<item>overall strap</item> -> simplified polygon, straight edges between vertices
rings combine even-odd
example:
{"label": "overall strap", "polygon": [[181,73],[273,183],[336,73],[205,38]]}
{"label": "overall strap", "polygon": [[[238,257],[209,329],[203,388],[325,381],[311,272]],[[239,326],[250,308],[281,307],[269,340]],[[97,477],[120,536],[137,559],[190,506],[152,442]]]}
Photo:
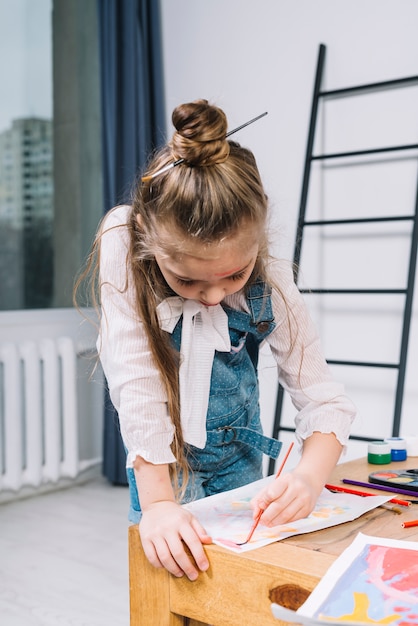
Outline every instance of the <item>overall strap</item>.
{"label": "overall strap", "polygon": [[246,296],[246,300],[249,311],[249,313],[232,309],[225,305],[222,305],[228,316],[230,328],[237,330],[254,334],[259,344],[272,332],[275,327],[271,298],[271,288],[263,281],[259,280],[249,287]]}
{"label": "overall strap", "polygon": [[263,340],[272,332],[276,325],[274,321],[271,298],[271,289],[263,280],[259,280],[249,287],[246,296],[246,301],[250,313],[235,310],[224,306],[224,310],[228,313],[230,332],[238,331],[247,333],[246,347],[255,368],[257,368],[259,347]]}
{"label": "overall strap", "polygon": [[256,327],[258,334],[269,334],[275,326],[271,298],[272,291],[270,286],[260,279],[258,279],[248,290],[246,298],[251,316],[251,324]]}

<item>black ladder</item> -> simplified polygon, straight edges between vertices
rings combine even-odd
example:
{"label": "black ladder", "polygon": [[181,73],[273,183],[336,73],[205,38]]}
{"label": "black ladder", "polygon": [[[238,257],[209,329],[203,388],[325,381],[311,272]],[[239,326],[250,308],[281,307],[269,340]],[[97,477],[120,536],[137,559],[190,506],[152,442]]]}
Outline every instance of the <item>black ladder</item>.
{"label": "black ladder", "polygon": [[[327,360],[328,364],[372,368],[389,368],[397,371],[396,391],[392,427],[392,436],[399,436],[410,326],[412,311],[417,255],[418,229],[418,188],[416,193],[415,212],[407,215],[342,219],[309,220],[306,215],[312,163],[316,161],[333,160],[374,154],[417,150],[418,144],[410,144],[343,152],[320,154],[313,154],[319,106],[321,100],[329,98],[343,98],[365,93],[410,86],[418,84],[418,75],[389,81],[366,84],[329,91],[321,90],[326,48],[322,43],[319,49],[306,151],[299,212],[294,253],[294,276],[297,284],[298,279],[304,233],[306,228],[319,227],[332,227],[336,225],[351,224],[359,225],[382,222],[409,222],[412,226],[409,251],[408,274],[405,288],[391,289],[300,289],[301,293],[318,294],[394,294],[404,296],[403,316],[401,336],[401,343],[398,362],[351,361],[347,360]],[[295,428],[282,424],[282,416],[284,396],[284,388],[279,384],[277,396],[272,436],[278,438],[282,431],[292,432]],[[351,435],[351,439],[370,441],[371,437]],[[269,474],[274,473],[274,461],[269,461]]]}

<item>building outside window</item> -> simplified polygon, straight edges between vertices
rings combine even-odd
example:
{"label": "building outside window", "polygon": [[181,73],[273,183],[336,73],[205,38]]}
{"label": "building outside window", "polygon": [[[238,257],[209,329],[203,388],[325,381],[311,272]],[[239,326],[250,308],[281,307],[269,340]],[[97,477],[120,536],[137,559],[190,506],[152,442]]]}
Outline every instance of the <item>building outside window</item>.
{"label": "building outside window", "polygon": [[70,307],[74,279],[86,256],[102,210],[98,45],[96,0],[81,3],[76,0],[0,0],[0,82],[3,88],[2,104],[0,108],[0,311]]}
{"label": "building outside window", "polygon": [[3,309],[48,308],[52,300],[52,289],[53,263],[52,244],[54,211],[53,182],[52,120],[32,117],[11,120],[11,127],[0,133],[0,219],[1,223],[0,238],[0,298]]}

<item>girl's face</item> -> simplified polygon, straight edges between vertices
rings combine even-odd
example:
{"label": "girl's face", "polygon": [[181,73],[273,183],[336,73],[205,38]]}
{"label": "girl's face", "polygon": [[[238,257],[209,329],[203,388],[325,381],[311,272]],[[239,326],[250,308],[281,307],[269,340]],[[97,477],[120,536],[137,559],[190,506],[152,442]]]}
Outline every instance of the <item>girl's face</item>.
{"label": "girl's face", "polygon": [[250,277],[256,261],[259,248],[259,233],[256,227],[241,227],[238,232],[215,244],[203,244],[194,238],[186,236],[173,229],[160,226],[156,229],[159,241],[159,249],[155,256],[156,261],[167,283],[174,292],[185,299],[196,300],[207,306],[214,306],[218,304],[227,296],[239,291],[243,288]]}

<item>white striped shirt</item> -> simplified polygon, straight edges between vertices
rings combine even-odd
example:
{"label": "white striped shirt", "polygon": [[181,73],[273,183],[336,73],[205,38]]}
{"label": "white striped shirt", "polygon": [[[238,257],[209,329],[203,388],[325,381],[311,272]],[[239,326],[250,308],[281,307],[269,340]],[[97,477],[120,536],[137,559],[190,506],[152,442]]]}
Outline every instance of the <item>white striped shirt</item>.
{"label": "white striped shirt", "polygon": [[[154,464],[170,463],[176,461],[170,448],[173,437],[173,425],[167,410],[167,395],[158,370],[154,363],[146,334],[134,306],[134,291],[127,261],[129,246],[129,233],[125,226],[131,207],[122,206],[109,213],[104,222],[101,244],[100,266],[102,318],[98,347],[101,362],[108,382],[111,399],[119,415],[122,436],[128,452],[127,467],[131,467],[137,455]],[[277,260],[269,266],[269,274],[280,289],[285,299],[273,288],[272,303],[276,327],[266,340],[277,364],[279,380],[289,394],[297,411],[295,419],[296,435],[300,442],[316,431],[327,433],[333,432],[344,447],[347,443],[350,429],[356,410],[346,395],[343,386],[335,381],[321,351],[318,335],[305,303],[294,282],[290,262]],[[242,291],[225,298],[225,304],[237,310],[249,311]],[[125,290],[127,277],[129,286]]]}

